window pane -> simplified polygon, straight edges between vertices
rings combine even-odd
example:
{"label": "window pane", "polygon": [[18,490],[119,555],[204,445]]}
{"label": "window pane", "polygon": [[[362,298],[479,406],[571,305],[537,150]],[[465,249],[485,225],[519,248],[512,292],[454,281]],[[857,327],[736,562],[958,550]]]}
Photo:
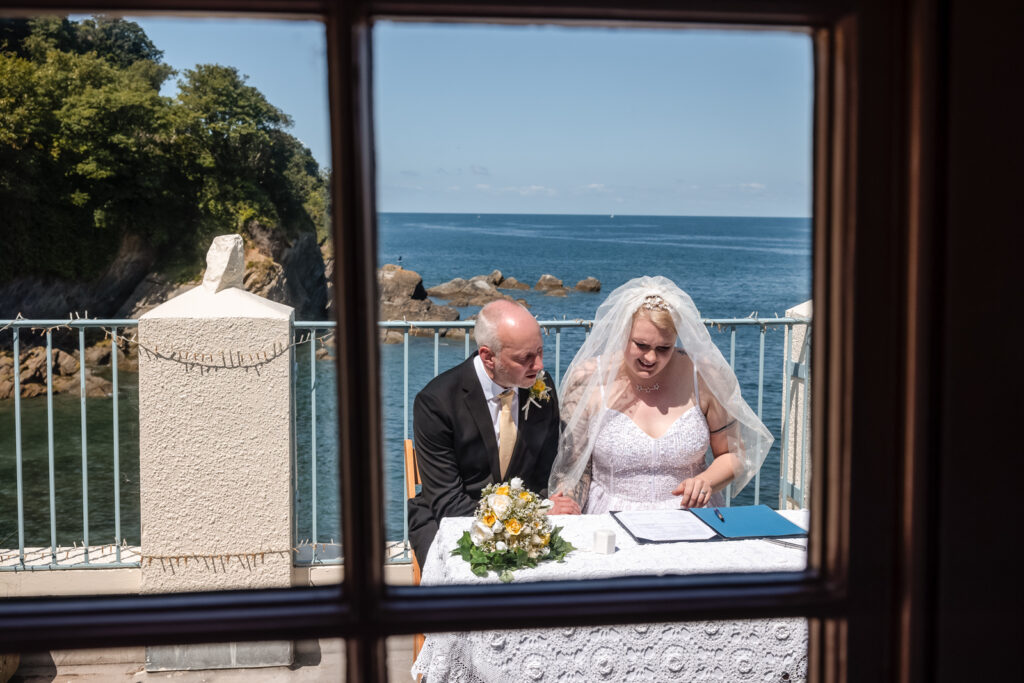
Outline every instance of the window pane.
{"label": "window pane", "polygon": [[[0,269],[0,596],[152,592],[321,584],[339,581],[341,556],[334,373],[333,250],[328,226],[330,157],[324,27],[321,22],[80,16],[0,19],[0,115],[6,123],[0,137],[0,193],[6,242]],[[219,235],[239,235],[210,251]]]}
{"label": "window pane", "polygon": [[800,618],[643,624],[525,630],[506,630],[428,634],[412,670],[414,674],[424,674],[427,680],[630,681],[758,680],[763,681],[807,681],[807,621]]}
{"label": "window pane", "polygon": [[15,681],[83,679],[88,680],[135,680],[141,678],[148,680],[197,680],[226,683],[234,681],[271,680],[276,681],[345,680],[344,639],[223,643],[166,646],[60,650],[11,656]]}
{"label": "window pane", "polygon": [[[577,548],[564,565],[515,572],[516,580],[672,572],[799,570],[806,566],[802,550],[758,540],[737,541],[727,553],[637,544],[607,511],[651,507],[678,507],[686,490],[709,492],[689,505],[718,511],[735,525],[739,507],[806,508],[809,500],[808,382],[811,316],[811,156],[813,74],[810,37],[798,33],[695,30],[615,30],[548,27],[449,25],[381,22],[375,27],[374,48],[382,374],[389,562],[401,564],[417,545],[420,563],[438,521],[444,545],[423,581],[448,583],[474,579],[466,562],[449,554],[470,527],[482,489],[519,475],[535,494],[565,481],[590,520],[552,517]],[[503,299],[519,301],[541,322],[545,386],[533,391],[532,359],[497,354],[494,366],[469,359],[481,340],[465,336],[483,304]],[[632,309],[604,319],[621,324],[613,336],[591,327],[600,305],[635,277],[664,275],[672,327],[660,361],[630,366],[622,354],[657,354],[660,342],[632,337]],[[498,392],[518,385],[513,458],[501,473],[501,419]],[[485,551],[520,540],[497,510],[474,544]],[[592,553],[595,530],[614,531],[621,552],[601,561]],[[412,439],[423,489],[407,509],[409,494],[406,441]],[[599,381],[592,368],[597,359],[616,370]],[[552,477],[548,474],[560,426],[562,442]],[[679,288],[691,297],[697,311],[683,307]],[[581,406],[586,419],[575,419],[572,406]],[[737,382],[743,399],[730,399]],[[796,519],[806,528],[806,509]]]}

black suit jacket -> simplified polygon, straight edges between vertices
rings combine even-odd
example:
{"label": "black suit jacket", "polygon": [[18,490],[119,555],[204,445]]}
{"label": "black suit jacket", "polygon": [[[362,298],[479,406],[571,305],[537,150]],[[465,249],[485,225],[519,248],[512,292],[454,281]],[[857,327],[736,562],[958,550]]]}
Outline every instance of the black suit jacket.
{"label": "black suit jacket", "polygon": [[[483,487],[501,481],[497,442],[491,417],[473,363],[474,355],[459,365],[437,376],[420,391],[414,402],[414,431],[417,456],[422,482],[422,491],[408,502],[409,535],[418,560],[422,566],[441,519],[447,516],[469,516],[474,515]],[[526,418],[523,411],[529,397],[529,389],[519,389],[519,416],[517,438],[505,480],[518,476],[530,490],[544,494],[557,448],[559,429],[559,409],[551,377],[545,373],[544,378],[550,390],[550,400],[531,407]]]}

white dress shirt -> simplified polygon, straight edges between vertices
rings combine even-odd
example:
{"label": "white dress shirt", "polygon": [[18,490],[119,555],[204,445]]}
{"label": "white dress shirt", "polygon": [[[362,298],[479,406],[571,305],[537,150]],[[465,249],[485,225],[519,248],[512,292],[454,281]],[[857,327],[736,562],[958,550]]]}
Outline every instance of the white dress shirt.
{"label": "white dress shirt", "polygon": [[[479,354],[474,359],[474,367],[490,412],[496,440],[499,440],[499,418],[501,401],[499,395],[508,389],[494,382],[487,374]],[[512,418],[518,430],[519,425],[518,416],[519,410],[518,387],[512,387],[513,393],[511,408]]]}

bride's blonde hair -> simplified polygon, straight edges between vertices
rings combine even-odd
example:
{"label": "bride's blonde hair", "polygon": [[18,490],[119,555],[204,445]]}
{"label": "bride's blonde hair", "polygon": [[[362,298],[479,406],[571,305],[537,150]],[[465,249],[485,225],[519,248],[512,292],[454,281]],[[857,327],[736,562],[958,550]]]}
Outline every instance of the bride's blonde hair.
{"label": "bride's blonde hair", "polygon": [[631,320],[635,322],[638,318],[643,317],[647,319],[656,327],[661,331],[671,333],[674,337],[677,333],[677,329],[668,304],[659,296],[655,295],[646,297],[643,302],[634,313]]}

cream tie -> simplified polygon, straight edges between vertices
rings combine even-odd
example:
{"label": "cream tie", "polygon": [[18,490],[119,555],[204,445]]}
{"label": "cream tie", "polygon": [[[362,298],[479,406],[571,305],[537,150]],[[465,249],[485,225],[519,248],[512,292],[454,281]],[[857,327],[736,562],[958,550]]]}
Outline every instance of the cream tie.
{"label": "cream tie", "polygon": [[515,445],[517,432],[511,409],[512,400],[514,395],[511,388],[498,395],[501,401],[499,416],[499,458],[501,479],[505,478],[508,467]]}

